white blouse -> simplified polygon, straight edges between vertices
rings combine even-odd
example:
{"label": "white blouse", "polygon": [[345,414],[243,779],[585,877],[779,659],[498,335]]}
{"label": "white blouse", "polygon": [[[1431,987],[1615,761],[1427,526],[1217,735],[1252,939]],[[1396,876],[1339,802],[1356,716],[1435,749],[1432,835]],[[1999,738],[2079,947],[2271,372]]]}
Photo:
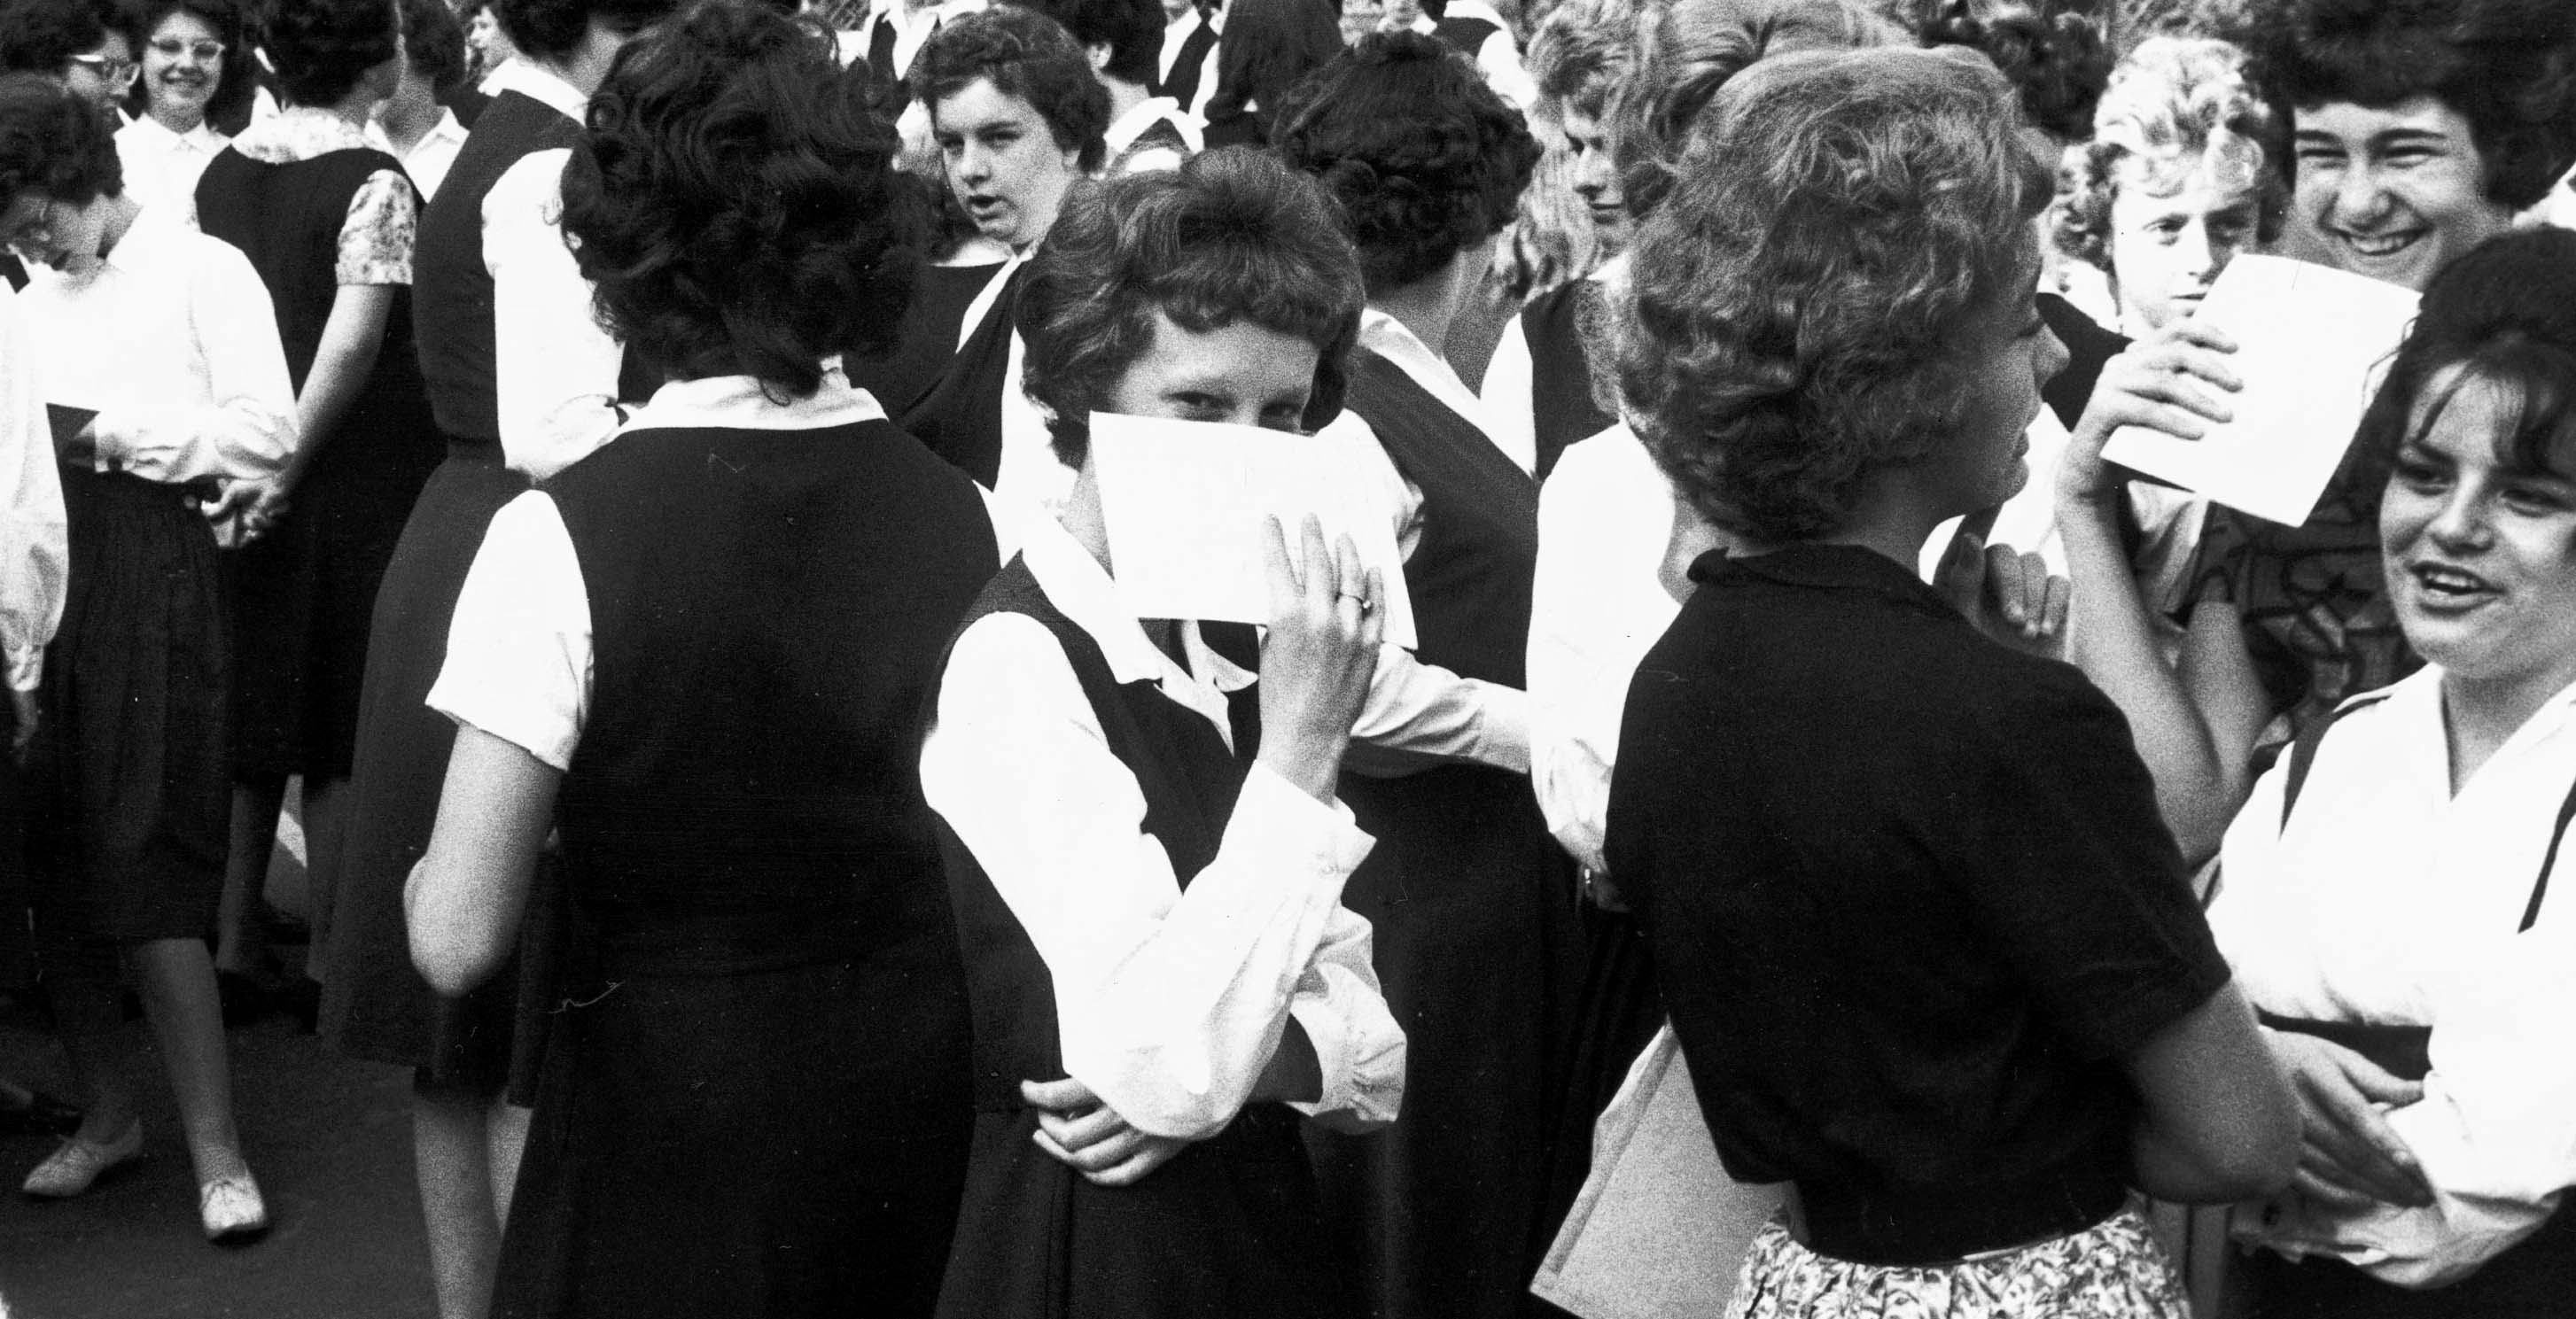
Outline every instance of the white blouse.
{"label": "white blouse", "polygon": [[224,150],[230,139],[203,123],[185,133],[175,133],[147,114],[126,123],[114,134],[127,194],[140,203],[180,217],[190,228],[196,225],[195,189],[201,176],[214,157]]}
{"label": "white blouse", "polygon": [[[560,179],[571,152],[560,148],[531,153],[514,163],[485,195],[482,207],[484,261],[494,281],[495,385],[501,444],[509,467],[541,481],[606,443],[619,428],[618,391],[624,347],[595,317],[591,285],[581,274],[561,229]],[[581,122],[588,98],[550,70],[519,60],[509,86]]]}
{"label": "white blouse", "polygon": [[365,131],[367,145],[395,156],[400,160],[424,207],[432,199],[463,145],[469,132],[451,110],[442,107],[438,121],[406,152],[397,150],[378,122],[371,120]]}
{"label": "white blouse", "polygon": [[[1404,1084],[1405,1038],[1386,1007],[1371,959],[1371,927],[1339,902],[1344,883],[1373,845],[1338,803],[1325,805],[1257,765],[1250,771],[1215,859],[1183,889],[1162,844],[1144,830],[1145,801],[1133,772],[1112,753],[1057,639],[1032,618],[994,614],[967,626],[952,651],[921,763],[926,797],[975,856],[1046,962],[1053,982],[1064,1067],[1131,1125],[1154,1135],[1198,1140],[1218,1133],[1242,1107],[1293,1017],[1313,1044],[1324,1082],[1319,1100],[1294,1107],[1346,1127],[1379,1126],[1396,1118]],[[1110,576],[1060,526],[1032,525],[1020,552],[1051,602],[1097,643],[1118,683],[1152,682],[1231,742],[1224,691],[1252,677],[1217,658],[1183,625],[1191,671],[1170,661],[1119,606]]]}
{"label": "white blouse", "polygon": [[96,468],[174,484],[209,476],[238,480],[262,478],[278,470],[296,445],[295,399],[269,296],[248,258],[229,244],[182,225],[169,213],[145,207],[105,260],[72,274],[34,266],[19,309],[27,321],[39,387],[46,402],[95,410]]}
{"label": "white blouse", "polygon": [[2262,1010],[2297,1018],[2431,1027],[2430,1070],[2421,1100],[2385,1114],[2432,1181],[2438,1202],[2422,1209],[2385,1206],[2349,1216],[2286,1193],[2258,1212],[2236,1214],[2237,1235],[2289,1252],[2334,1254],[2392,1284],[2423,1287],[2456,1280],[2541,1227],[2576,1174],[2576,876],[2557,874],[2534,928],[2517,934],[2560,808],[2576,782],[2576,686],[2550,700],[2453,795],[2438,669],[2427,668],[2339,718],[2320,747],[2286,828],[2281,823],[2286,764],[2265,775],[2226,837],[2211,926],[2247,997]]}
{"label": "white blouse", "polygon": [[33,691],[41,684],[43,653],[61,620],[68,572],[66,517],[50,432],[27,330],[16,294],[0,280],[0,657],[5,657],[6,680],[12,691]]}

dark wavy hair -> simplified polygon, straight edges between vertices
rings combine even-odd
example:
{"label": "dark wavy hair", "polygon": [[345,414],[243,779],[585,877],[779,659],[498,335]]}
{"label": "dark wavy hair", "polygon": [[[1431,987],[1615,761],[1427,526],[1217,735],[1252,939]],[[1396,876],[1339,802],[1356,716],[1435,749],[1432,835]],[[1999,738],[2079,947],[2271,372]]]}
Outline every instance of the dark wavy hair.
{"label": "dark wavy hair", "polygon": [[1093,74],[1084,50],[1059,22],[1033,9],[1007,3],[945,23],[923,46],[911,65],[906,79],[913,97],[936,110],[939,101],[962,92],[978,80],[990,81],[996,90],[1027,102],[1045,123],[1058,149],[1079,151],[1078,163],[1084,171],[1097,170],[1105,152],[1104,133],[1110,121],[1109,96]]}
{"label": "dark wavy hair", "polygon": [[21,194],[31,193],[77,207],[124,190],[121,162],[108,121],[92,104],[66,91],[55,74],[13,73],[0,77],[0,211],[13,204]]}
{"label": "dark wavy hair", "polygon": [[1979,7],[1966,0],[1946,0],[1917,33],[1923,46],[1959,45],[1986,55],[2016,89],[2027,121],[2065,142],[2088,137],[2097,105],[2107,85],[2114,58],[2095,22],[2082,13],[2014,0],[2002,0]]}
{"label": "dark wavy hair", "polygon": [[1054,451],[1065,464],[1078,467],[1087,455],[1090,415],[1153,345],[1157,311],[1192,333],[1206,333],[1241,321],[1313,343],[1320,355],[1303,423],[1311,433],[1339,415],[1345,391],[1345,361],[1357,334],[1364,297],[1358,258],[1338,227],[1331,203],[1315,183],[1253,148],[1226,148],[1189,157],[1177,171],[1153,171],[1075,186],[1032,260],[1016,300],[1015,315],[1026,344],[1023,379],[1026,393],[1048,411]]}
{"label": "dark wavy hair", "polygon": [[1371,34],[1293,88],[1274,118],[1273,147],[1289,165],[1318,177],[1347,220],[1372,295],[1402,287],[1431,276],[1461,251],[1494,235],[1510,220],[1542,151],[1519,114],[1488,88],[1473,65],[1436,38],[1405,31]]}
{"label": "dark wavy hair", "polygon": [[[2516,402],[2516,422],[2496,438],[2495,455],[2509,471],[2576,479],[2576,232],[2546,227],[2509,233],[2486,241],[2442,268],[2424,290],[2419,313],[2357,431],[2354,449],[2375,465],[2372,475],[2382,485],[2401,446],[2428,430],[2469,380],[2483,380]],[[2455,368],[2459,370],[2433,394],[2438,379]]]}
{"label": "dark wavy hair", "polygon": [[1610,102],[1612,159],[1620,172],[1623,201],[1632,216],[1643,218],[1672,191],[1680,158],[1700,112],[1729,80],[1760,59],[1798,51],[1848,49],[1899,44],[1907,38],[1904,30],[1857,0],[1670,0],[1658,18],[1645,25],[1635,73],[1623,81]]}
{"label": "dark wavy hair", "polygon": [[383,0],[272,0],[262,46],[269,58],[284,101],[297,106],[326,106],[336,103],[358,85],[368,71],[396,55],[399,30],[396,12]]}
{"label": "dark wavy hair", "polygon": [[[253,15],[231,0],[150,0],[125,10],[125,20],[138,62],[143,59],[152,33],[174,13],[186,12],[206,22],[226,48],[218,64],[217,88],[206,106],[205,123],[225,133],[237,132],[248,123],[262,72],[252,52]],[[128,114],[139,117],[149,112],[149,78],[138,77],[121,104]]]}
{"label": "dark wavy hair", "polygon": [[681,7],[678,0],[491,0],[490,9],[519,52],[541,60],[559,61],[570,55],[582,42],[594,17],[612,30],[630,35],[672,16]]}
{"label": "dark wavy hair", "polygon": [[1731,81],[1702,114],[1682,159],[1676,192],[1640,229],[1614,356],[1620,400],[1666,473],[1714,523],[1762,542],[1809,540],[1842,526],[1871,477],[1952,442],[1967,407],[1966,377],[1976,367],[1959,349],[1976,318],[2003,304],[2036,245],[2028,224],[2051,196],[2049,172],[2000,127],[2018,121],[2013,90],[1987,60],[1958,49],[1807,52],[1764,60]]}
{"label": "dark wavy hair", "polygon": [[2424,94],[2463,115],[2484,163],[2486,197],[2516,210],[2536,204],[2576,158],[2576,5],[2563,0],[2278,0],[2240,41],[2255,53],[2257,80],[2271,87],[2294,111],[2341,101],[2381,108]]}
{"label": "dark wavy hair", "polygon": [[895,136],[868,108],[864,82],[842,78],[830,31],[811,19],[791,19],[763,6],[710,2],[655,37],[623,49],[589,106],[587,128],[565,169],[563,226],[603,323],[673,379],[749,374],[775,395],[808,397],[820,384],[827,355],[880,353],[891,345],[917,273],[926,223],[890,178]]}
{"label": "dark wavy hair", "polygon": [[1082,47],[1106,43],[1111,53],[1100,73],[1123,82],[1149,86],[1158,80],[1163,37],[1167,23],[1159,0],[1010,0],[1057,20]]}
{"label": "dark wavy hair", "polygon": [[462,21],[445,0],[402,0],[400,8],[403,45],[408,68],[430,80],[434,96],[446,97],[466,80],[468,58]]}
{"label": "dark wavy hair", "polygon": [[8,0],[0,5],[0,71],[37,73],[60,76],[72,57],[92,51],[104,41],[110,31],[126,32],[129,26],[120,15],[111,25],[109,6],[89,0]]}

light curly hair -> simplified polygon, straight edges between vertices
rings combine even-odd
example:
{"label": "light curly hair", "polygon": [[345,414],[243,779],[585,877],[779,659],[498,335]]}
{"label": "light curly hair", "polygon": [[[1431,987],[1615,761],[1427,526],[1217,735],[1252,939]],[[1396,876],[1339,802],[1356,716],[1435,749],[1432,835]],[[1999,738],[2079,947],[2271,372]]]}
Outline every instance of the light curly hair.
{"label": "light curly hair", "polygon": [[2149,192],[2162,196],[2184,185],[2195,171],[2206,168],[2222,188],[2251,186],[2258,191],[2261,240],[2276,238],[2287,198],[2279,167],[2286,128],[2250,82],[2246,52],[2228,42],[2207,38],[2156,37],[2143,42],[2117,67],[2095,113],[2093,141],[2069,155],[2070,190],[2056,223],[2055,240],[2063,254],[2110,271],[2111,212],[2123,162],[2136,162]]}
{"label": "light curly hair", "polygon": [[1614,360],[1621,403],[1669,479],[1715,524],[1761,542],[1809,540],[1842,526],[1873,476],[1953,442],[1967,419],[1972,362],[1960,348],[1975,320],[2012,297],[2036,254],[2029,222],[2052,195],[2049,173],[2003,126],[2019,120],[2014,91],[1988,60],[1963,50],[1877,49],[1796,54],[1764,60],[1731,80],[1696,120],[1669,201],[1644,222],[1620,312]]}

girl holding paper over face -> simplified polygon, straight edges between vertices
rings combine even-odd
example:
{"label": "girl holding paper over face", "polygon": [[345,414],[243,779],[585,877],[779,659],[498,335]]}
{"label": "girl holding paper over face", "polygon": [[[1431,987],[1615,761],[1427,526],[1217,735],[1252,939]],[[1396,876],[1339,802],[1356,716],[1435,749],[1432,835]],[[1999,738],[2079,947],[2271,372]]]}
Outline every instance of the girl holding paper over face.
{"label": "girl holding paper over face", "polygon": [[1248,761],[1234,739],[1227,698],[1256,678],[1210,649],[1193,620],[1138,619],[1120,606],[1089,436],[1094,411],[1308,431],[1335,412],[1362,298],[1359,268],[1320,190],[1262,154],[1227,149],[1190,158],[1180,169],[1076,188],[1028,268],[1020,303],[1030,396],[1048,412],[1055,453],[1078,472],[1060,522],[1030,519],[1019,554],[986,589],[952,644],[920,762],[925,797],[942,822],[972,1015],[976,1114],[968,1183],[939,1312],[960,1319],[1060,1316],[1336,1316],[1350,1313],[1327,1257],[1298,1115],[1357,1131],[1392,1122],[1404,1088],[1406,1047],[1371,969],[1369,925],[1341,904],[1342,885],[1373,845],[1334,795],[1344,752],[1378,662],[1384,584],[1345,537],[1328,547],[1316,524],[1267,530],[1272,617],[1259,657],[1260,748]]}

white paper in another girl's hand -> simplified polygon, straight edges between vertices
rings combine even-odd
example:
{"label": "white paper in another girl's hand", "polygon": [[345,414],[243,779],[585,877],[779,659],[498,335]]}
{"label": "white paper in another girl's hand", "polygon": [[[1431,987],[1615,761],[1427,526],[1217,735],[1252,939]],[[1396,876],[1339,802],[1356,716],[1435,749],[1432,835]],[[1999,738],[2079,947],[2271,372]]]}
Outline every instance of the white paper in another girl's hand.
{"label": "white paper in another girl's hand", "polygon": [[1335,440],[1244,426],[1096,413],[1091,418],[1090,445],[1119,597],[1137,617],[1266,623],[1271,615],[1265,556],[1266,517],[1277,516],[1294,541],[1304,515],[1317,515],[1329,543],[1340,534],[1350,535],[1364,565],[1381,571],[1385,641],[1409,648],[1418,644],[1389,511],[1345,446]]}
{"label": "white paper in another girl's hand", "polygon": [[2231,261],[2194,317],[2224,332],[2239,345],[2227,363],[2246,387],[2225,399],[2235,418],[2194,442],[2131,426],[2116,432],[2103,449],[2106,459],[2268,520],[2292,526],[2304,523],[2353,439],[2356,428],[2420,302],[2411,290],[2323,266],[2270,256],[2242,255]]}

